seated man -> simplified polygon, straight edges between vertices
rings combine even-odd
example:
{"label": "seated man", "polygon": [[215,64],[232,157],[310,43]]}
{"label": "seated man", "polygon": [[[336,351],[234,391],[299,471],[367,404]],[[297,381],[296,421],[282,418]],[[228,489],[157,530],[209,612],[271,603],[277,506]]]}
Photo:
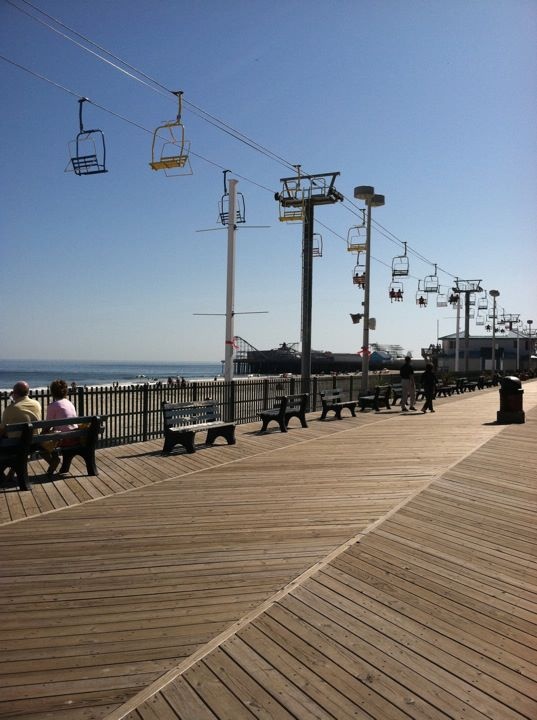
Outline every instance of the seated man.
{"label": "seated man", "polygon": [[36,400],[29,398],[29,386],[27,382],[23,381],[18,381],[14,386],[11,395],[12,399],[12,403],[6,407],[2,415],[2,420],[0,426],[0,435],[5,435],[5,425],[15,423],[40,421],[42,416],[42,411],[40,403]]}
{"label": "seated man", "polygon": [[[0,425],[0,437],[6,434],[6,425],[11,424],[37,421],[41,420],[42,414],[41,404],[36,400],[29,398],[29,386],[27,382],[23,381],[18,381],[14,386],[11,395],[12,399],[12,403],[5,408],[2,417]],[[14,475],[14,471],[10,469],[9,478],[13,479]],[[12,433],[9,437],[16,437],[21,433]]]}

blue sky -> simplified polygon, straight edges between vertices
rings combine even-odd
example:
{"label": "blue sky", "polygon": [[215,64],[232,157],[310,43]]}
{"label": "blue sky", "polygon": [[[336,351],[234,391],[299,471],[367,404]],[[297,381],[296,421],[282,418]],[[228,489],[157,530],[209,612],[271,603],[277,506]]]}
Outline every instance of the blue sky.
{"label": "blue sky", "polygon": [[[191,177],[168,178],[149,169],[152,135],[131,122],[150,130],[177,114],[173,95],[135,81],[17,10],[14,4],[58,28],[40,9],[152,78],[256,141],[291,164],[300,163],[306,172],[341,172],[336,184],[346,203],[316,208],[324,255],[314,260],[312,346],[317,349],[352,352],[362,347],[362,325],[352,325],[348,313],[360,312],[363,293],[351,282],[356,258],[345,250],[348,229],[358,222],[352,193],[356,185],[371,185],[386,197],[386,205],[373,211],[372,258],[371,314],[378,320],[370,341],[398,344],[414,352],[454,330],[453,311],[436,307],[434,295],[425,310],[415,304],[418,280],[433,273],[436,262],[441,286],[450,287],[455,279],[481,279],[484,288],[500,290],[499,308],[536,321],[537,137],[537,4],[534,0],[322,1],[100,0],[85,4],[79,0],[2,0],[0,7],[0,54],[71,91],[74,95],[0,60],[2,164],[0,357],[111,360],[221,360],[224,356],[224,317],[193,314],[225,312],[227,232],[197,233],[215,226],[225,167],[238,174],[249,225],[269,225],[267,229],[240,229],[237,242],[235,311],[269,311],[236,316],[234,332],[260,349],[300,340],[301,292],[301,224],[280,223],[273,195],[289,168],[246,146],[184,108],[183,119],[193,155]],[[85,126],[104,130],[109,173],[84,178],[63,172],[69,161],[68,144],[78,132],[78,96],[86,96],[110,112],[85,103]],[[389,303],[392,258],[402,253],[407,241],[411,276],[404,281],[405,302]]]}

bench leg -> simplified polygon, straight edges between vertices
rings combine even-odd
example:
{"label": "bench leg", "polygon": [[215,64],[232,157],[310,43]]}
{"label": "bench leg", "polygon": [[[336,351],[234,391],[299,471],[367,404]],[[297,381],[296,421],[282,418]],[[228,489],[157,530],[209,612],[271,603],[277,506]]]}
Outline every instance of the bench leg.
{"label": "bench leg", "polygon": [[222,437],[227,440],[228,445],[236,444],[235,433],[235,427],[233,426],[223,428],[212,428],[207,431],[206,445],[213,445],[216,438],[218,437]]}
{"label": "bench leg", "polygon": [[183,446],[188,453],[194,453],[195,449],[194,440],[195,436],[195,432],[183,432],[175,434],[170,433],[165,438],[164,446],[162,454],[168,454],[178,444]]}
{"label": "bench leg", "polygon": [[15,474],[21,491],[27,491],[31,489],[28,477],[27,458],[21,459],[9,465],[2,465],[0,468],[0,473],[3,478],[4,474],[4,471],[9,468],[7,479],[11,480]]}
{"label": "bench leg", "polygon": [[262,418],[262,427],[260,431],[261,432],[266,432],[269,424],[271,420],[275,420],[279,422],[277,418],[271,417],[266,417]]}

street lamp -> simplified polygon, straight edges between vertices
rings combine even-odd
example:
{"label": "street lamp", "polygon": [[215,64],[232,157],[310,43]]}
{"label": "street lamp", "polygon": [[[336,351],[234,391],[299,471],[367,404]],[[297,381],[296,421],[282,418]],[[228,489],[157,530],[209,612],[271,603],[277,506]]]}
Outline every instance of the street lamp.
{"label": "street lamp", "polygon": [[368,388],[369,360],[369,334],[370,312],[370,258],[371,236],[371,208],[385,205],[385,198],[383,195],[375,194],[374,187],[368,186],[359,186],[354,188],[354,197],[365,202],[367,209],[366,240],[366,255],[365,276],[364,299],[362,360],[362,371],[361,388],[362,392],[367,392]]}
{"label": "street lamp", "polygon": [[532,339],[531,332],[532,328],[533,320],[529,319],[527,321],[528,328],[529,348],[528,369],[528,371],[531,367],[531,357],[534,353],[533,352]]}
{"label": "street lamp", "polygon": [[498,290],[490,290],[489,294],[493,299],[492,329],[492,358],[491,367],[492,375],[494,376],[496,372],[496,350],[495,343],[496,321],[496,299],[500,294]]}

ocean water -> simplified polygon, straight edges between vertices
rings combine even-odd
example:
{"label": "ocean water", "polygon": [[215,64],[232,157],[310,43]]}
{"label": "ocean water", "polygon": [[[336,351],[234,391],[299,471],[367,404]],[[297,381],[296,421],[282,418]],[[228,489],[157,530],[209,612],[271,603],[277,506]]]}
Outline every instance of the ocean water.
{"label": "ocean water", "polygon": [[59,378],[64,379],[69,385],[73,382],[80,386],[108,385],[117,382],[122,384],[161,380],[165,382],[169,378],[183,377],[191,380],[196,379],[211,378],[222,375],[222,363],[188,362],[169,363],[139,362],[134,363],[124,362],[97,362],[46,360],[0,360],[0,390],[10,390],[18,380],[26,380],[32,389],[47,388],[51,381]]}

